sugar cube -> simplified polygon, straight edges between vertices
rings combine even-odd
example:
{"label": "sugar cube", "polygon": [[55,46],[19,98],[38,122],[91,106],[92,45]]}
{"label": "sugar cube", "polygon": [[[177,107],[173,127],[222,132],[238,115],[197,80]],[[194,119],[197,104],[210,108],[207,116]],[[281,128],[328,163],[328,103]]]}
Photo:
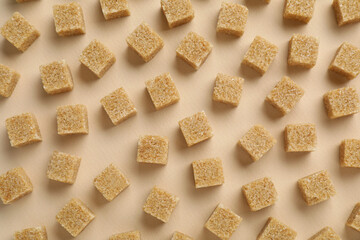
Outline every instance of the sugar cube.
{"label": "sugar cube", "polygon": [[239,37],[243,35],[247,21],[248,14],[248,10],[247,7],[237,3],[223,2],[222,3],[218,19],[216,31],[219,32],[228,34],[233,35]]}
{"label": "sugar cube", "polygon": [[142,163],[148,163],[166,165],[168,160],[168,156],[169,142],[167,137],[150,135],[145,135],[140,137],[138,143],[137,158],[137,162]]}
{"label": "sugar cube", "polygon": [[183,233],[176,231],[175,231],[171,239],[172,240],[194,240],[193,238]]}
{"label": "sugar cube", "polygon": [[257,238],[257,240],[266,240],[270,239],[283,240],[295,240],[297,235],[296,231],[295,231],[288,226],[278,220],[278,219],[270,217],[263,228],[259,234]]}
{"label": "sugar cube", "polygon": [[10,97],[13,92],[18,81],[20,77],[20,74],[14,70],[4,65],[0,64],[0,95],[4,97]]}
{"label": "sugar cube", "polygon": [[302,21],[300,22],[308,23],[311,19],[313,15],[314,11],[315,0],[286,0],[284,11],[283,15],[284,19],[288,19]]}
{"label": "sugar cube", "polygon": [[291,66],[299,66],[307,68],[313,68],[316,64],[318,55],[319,47],[319,40],[315,37],[302,34],[294,34],[291,38],[289,42],[288,59],[288,64]]}
{"label": "sugar cube", "polygon": [[45,65],[41,65],[40,68],[40,72],[44,90],[49,94],[55,94],[70,91],[73,89],[73,82],[71,73],[69,68],[65,60],[61,60],[59,61],[55,61]]}
{"label": "sugar cube", "polygon": [[141,235],[139,231],[133,231],[129,232],[121,233],[113,235],[108,239],[111,240],[139,240],[141,239]]}
{"label": "sugar cube", "polygon": [[322,229],[310,238],[309,240],[341,240],[341,239],[334,230],[330,227],[326,227]]}
{"label": "sugar cube", "polygon": [[334,9],[336,16],[337,22],[339,26],[344,26],[342,25],[358,22],[360,21],[360,2],[357,0],[333,0],[333,4],[332,5]]}
{"label": "sugar cube", "polygon": [[215,82],[215,84],[213,92],[213,100],[217,102],[221,102],[227,104],[233,105],[234,106],[238,106],[242,94],[244,79],[240,77],[227,75],[227,74],[218,73]]}
{"label": "sugar cube", "polygon": [[130,16],[130,12],[127,0],[100,0],[100,3],[104,17],[107,20],[109,20],[121,17]]}
{"label": "sugar cube", "polygon": [[285,151],[288,152],[306,152],[315,151],[317,142],[316,129],[315,124],[305,123],[303,124],[290,124],[285,127],[284,135],[285,137]]}
{"label": "sugar cube", "polygon": [[161,0],[161,7],[170,28],[176,27],[189,22],[194,18],[194,11],[190,0]]}
{"label": "sugar cube", "polygon": [[88,134],[89,130],[88,125],[88,115],[87,110],[85,105],[79,104],[75,104],[77,105],[66,105],[57,107],[57,124],[58,134],[61,135],[84,134]]}
{"label": "sugar cube", "polygon": [[58,4],[53,6],[53,14],[55,26],[56,31],[59,36],[66,36],[77,35],[86,33],[85,24],[82,8],[80,4],[76,2],[69,2],[71,3]]}
{"label": "sugar cube", "polygon": [[358,94],[355,88],[351,87],[345,87],[343,88],[336,89],[328,92],[324,95],[323,99],[327,114],[330,119],[333,119],[350,115],[358,113],[360,110],[360,99]]}
{"label": "sugar cube", "polygon": [[35,227],[24,229],[20,231],[16,231],[14,235],[14,239],[17,240],[47,240],[47,234],[45,226],[38,226],[40,227]]}
{"label": "sugar cube", "polygon": [[54,151],[48,165],[47,172],[47,177],[52,180],[65,183],[72,184],[75,182],[80,164],[81,160],[81,158],[77,156],[68,154],[62,152]]}
{"label": "sugar cube", "polygon": [[201,188],[221,185],[224,184],[224,177],[222,160],[219,158],[209,158],[211,159],[206,159],[194,161],[192,164],[194,176],[195,183],[195,187],[197,188]]}
{"label": "sugar cube", "polygon": [[346,223],[347,226],[352,228],[360,232],[360,202],[358,202],[355,206],[350,215]]}
{"label": "sugar cube", "polygon": [[358,139],[346,139],[341,142],[340,149],[340,165],[343,167],[347,167],[360,168],[360,140]]}

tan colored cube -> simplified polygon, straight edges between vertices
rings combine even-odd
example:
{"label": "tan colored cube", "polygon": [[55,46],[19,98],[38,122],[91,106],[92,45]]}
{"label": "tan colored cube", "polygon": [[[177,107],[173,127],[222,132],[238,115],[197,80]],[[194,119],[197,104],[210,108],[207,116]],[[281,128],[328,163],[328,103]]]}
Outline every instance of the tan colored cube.
{"label": "tan colored cube", "polygon": [[72,184],[75,182],[80,165],[81,161],[81,158],[77,156],[68,154],[62,152],[54,151],[48,165],[47,172],[47,177],[52,180],[64,183]]}
{"label": "tan colored cube", "polygon": [[71,73],[69,68],[65,60],[61,60],[59,61],[55,61],[45,65],[41,65],[40,68],[40,73],[44,90],[49,94],[54,94],[66,92],[71,91],[73,88],[73,82]]}
{"label": "tan colored cube", "polygon": [[189,117],[187,117],[179,121],[179,126],[184,137],[186,141],[188,147],[190,147],[194,145],[209,139],[213,136],[213,132],[212,128],[204,111],[201,111]]}
{"label": "tan colored cube", "polygon": [[150,135],[143,135],[145,136],[141,136],[138,142],[137,158],[137,162],[142,163],[147,163],[165,165],[167,164],[168,158],[169,141],[167,137]]}
{"label": "tan colored cube", "polygon": [[165,223],[169,221],[171,215],[179,201],[178,197],[166,191],[155,186],[151,191],[147,198],[145,203],[143,207],[144,212],[156,218]]}
{"label": "tan colored cube", "polygon": [[290,124],[285,127],[284,135],[285,137],[285,151],[288,152],[308,152],[315,151],[316,149],[317,141],[316,128],[314,124],[306,123],[302,124]]}
{"label": "tan colored cube", "polygon": [[347,42],[344,42],[338,49],[334,58],[329,67],[329,70],[338,74],[345,77],[346,79],[350,80],[356,77],[360,74],[360,49],[357,47]]}
{"label": "tan colored cube", "polygon": [[194,240],[193,238],[187,235],[177,231],[175,231],[171,239],[172,240]]}
{"label": "tan colored cube", "polygon": [[32,192],[33,190],[33,186],[29,178],[23,168],[19,167],[11,169],[4,174],[0,175],[0,197],[3,203],[6,204],[10,204],[28,194]]}
{"label": "tan colored cube", "polygon": [[132,231],[130,232],[121,233],[113,235],[108,239],[111,240],[141,240],[141,235],[139,231]]}
{"label": "tan colored cube", "polygon": [[324,95],[323,99],[326,111],[329,118],[332,119],[347,116],[358,113],[360,110],[360,99],[358,94],[355,88],[351,87],[345,87],[343,88],[336,89],[328,92]]}
{"label": "tan colored cube", "polygon": [[252,182],[242,186],[242,192],[244,195],[251,210],[252,211],[257,211],[270,206],[274,204],[277,200],[278,196],[275,186],[271,179],[267,177],[259,179],[258,179]]}
{"label": "tan colored cube", "polygon": [[286,0],[284,11],[283,15],[284,19],[296,20],[301,22],[308,23],[311,19],[313,15],[314,11],[315,4],[315,0]]}
{"label": "tan colored cube", "polygon": [[216,208],[208,220],[205,225],[206,230],[207,229],[219,238],[223,240],[225,240],[230,239],[230,238],[239,226],[242,220],[242,218],[228,208],[227,208],[222,204],[220,203]]}
{"label": "tan colored cube", "polygon": [[182,25],[191,21],[194,17],[194,11],[190,0],[161,0],[161,8],[165,16],[167,21],[170,28],[173,28]]}
{"label": "tan colored cube", "polygon": [[115,165],[111,164],[101,172],[94,180],[94,185],[99,192],[107,199],[105,200],[111,201],[130,185],[128,178],[115,166]]}
{"label": "tan colored cube", "polygon": [[333,4],[332,5],[334,9],[336,16],[337,22],[339,26],[342,26],[346,24],[355,23],[360,21],[360,2],[357,0],[333,0]]}
{"label": "tan colored cube", "polygon": [[60,4],[53,6],[53,14],[55,26],[56,33],[60,36],[67,36],[84,34],[86,33],[85,24],[82,8],[80,4],[76,2],[72,2],[68,3]]}
{"label": "tan colored cube", "polygon": [[288,59],[288,64],[291,66],[300,66],[306,68],[313,68],[316,64],[318,56],[319,46],[319,40],[315,37],[302,34],[294,34],[290,40],[289,42]]}
{"label": "tan colored cube", "polygon": [[88,123],[88,115],[86,106],[81,104],[78,104],[74,105],[66,105],[57,107],[57,124],[58,134],[64,136],[64,135],[83,134],[88,134],[89,130]]}
{"label": "tan colored cube", "polygon": [[180,96],[178,91],[173,80],[169,73],[165,73],[155,77],[145,82],[146,87],[149,94],[154,105],[156,110],[159,110],[168,106],[176,103],[180,100]]}
{"label": "tan colored cube", "polygon": [[1,27],[0,31],[2,36],[7,40],[20,51],[23,52],[29,48],[33,43],[40,35],[39,31],[22,16],[19,12],[15,12],[9,20]]}
{"label": "tan colored cube", "polygon": [[337,233],[330,227],[325,227],[310,238],[308,239],[311,240],[341,240],[341,239]]}
{"label": "tan colored cube", "polygon": [[323,170],[312,174],[298,180],[298,186],[307,205],[311,206],[312,205],[317,204],[326,200],[335,195],[336,191],[334,186],[327,171]]}
{"label": "tan colored cube", "polygon": [[295,240],[297,235],[296,231],[295,231],[288,226],[281,222],[275,218],[270,217],[265,225],[259,234],[257,238],[257,240],[267,240],[271,239],[282,240]]}
{"label": "tan colored cube", "polygon": [[340,163],[341,167],[345,167],[360,168],[360,140],[358,139],[346,139],[341,142],[340,149]]}
{"label": "tan colored cube", "polygon": [[130,12],[127,0],[100,0],[100,3],[104,17],[107,20],[109,20],[121,17],[130,16]]}
{"label": "tan colored cube", "polygon": [[176,55],[187,63],[195,69],[199,69],[200,67],[205,61],[208,57],[211,52],[213,47],[211,43],[206,40],[205,38],[194,32],[189,32],[182,41],[181,41],[176,50]]}
{"label": "tan colored cube", "polygon": [[6,97],[10,97],[12,94],[15,88],[20,77],[20,74],[14,70],[4,65],[0,64],[0,96]]}
{"label": "tan colored cube", "polygon": [[243,64],[251,68],[259,73],[259,74],[264,75],[274,60],[278,52],[278,47],[267,40],[259,36],[256,36],[250,46],[243,59],[242,64]]}
{"label": "tan colored cube", "polygon": [[224,184],[224,176],[222,160],[219,158],[213,158],[209,159],[206,159],[195,161],[192,164],[194,176],[195,183],[195,187],[197,188],[201,188],[221,185]]}
{"label": "tan colored cube", "polygon": [[216,76],[215,84],[213,92],[213,101],[229,104],[236,107],[239,103],[241,98],[243,88],[244,80],[244,79],[240,77],[232,76],[226,74],[218,73],[217,78]]}
{"label": "tan colored cube", "polygon": [[248,14],[248,10],[247,7],[237,3],[223,2],[222,3],[218,19],[216,31],[222,33],[224,33],[232,35],[239,37],[243,35],[247,21]]}
{"label": "tan colored cube", "polygon": [[117,125],[129,118],[136,115],[137,111],[133,103],[125,91],[124,88],[120,87],[108,95],[104,97],[100,100],[100,102],[114,125]]}
{"label": "tan colored cube", "polygon": [[253,161],[257,161],[258,160],[276,144],[276,140],[270,133],[270,132],[261,125],[255,125],[239,140],[238,144],[249,154]]}
{"label": "tan colored cube", "polygon": [[360,232],[360,202],[358,202],[355,206],[348,219],[346,223],[346,226],[350,227]]}
{"label": "tan colored cube", "polygon": [[16,231],[14,235],[14,239],[17,240],[47,240],[47,234],[45,226],[38,226],[40,227],[35,227],[24,229],[20,231]]}

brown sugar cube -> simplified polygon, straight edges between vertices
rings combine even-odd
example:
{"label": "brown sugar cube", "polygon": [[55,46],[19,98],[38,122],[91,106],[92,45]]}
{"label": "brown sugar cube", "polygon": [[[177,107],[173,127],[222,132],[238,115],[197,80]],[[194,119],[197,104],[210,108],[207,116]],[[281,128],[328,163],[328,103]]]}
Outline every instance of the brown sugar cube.
{"label": "brown sugar cube", "polygon": [[76,198],[72,198],[58,213],[56,217],[57,222],[64,228],[74,237],[78,236],[87,226],[95,217],[95,214],[80,200]]}
{"label": "brown sugar cube", "polygon": [[40,68],[40,72],[44,90],[49,94],[54,94],[66,92],[71,91],[73,88],[73,82],[71,73],[69,68],[65,60],[61,60],[59,61],[55,61],[45,65],[41,65]]}
{"label": "brown sugar cube", "polygon": [[183,40],[181,41],[176,50],[176,56],[182,59],[195,69],[199,69],[200,67],[205,61],[211,52],[213,47],[211,43],[209,43],[206,39],[194,32],[189,32]]}
{"label": "brown sugar cube", "polygon": [[312,174],[298,180],[298,186],[307,205],[311,206],[312,205],[317,204],[328,199],[336,194],[336,191],[334,186],[327,171],[323,170]]}
{"label": "brown sugar cube", "polygon": [[130,12],[129,10],[128,1],[126,0],[100,0],[100,3],[104,17],[107,20],[109,20],[121,17],[130,16]]}
{"label": "brown sugar cube", "polygon": [[319,45],[319,40],[315,37],[302,34],[294,34],[291,39],[289,43],[288,58],[288,64],[291,66],[299,66],[307,68],[313,68],[316,64],[318,55]]}
{"label": "brown sugar cube", "polygon": [[250,46],[243,59],[242,64],[243,64],[253,69],[262,75],[264,75],[275,58],[278,52],[278,47],[265,39],[259,36],[256,36]]}
{"label": "brown sugar cube", "polygon": [[306,123],[304,124],[290,124],[285,127],[285,134],[284,132],[285,140],[285,151],[288,152],[306,152],[315,151],[317,142],[316,129],[315,125]]}
{"label": "brown sugar cube", "polygon": [[311,19],[313,15],[314,10],[315,0],[286,0],[283,16],[285,20],[286,19],[297,20],[306,23],[308,23]]}
{"label": "brown sugar cube", "polygon": [[337,22],[339,26],[342,26],[346,24],[355,23],[360,21],[360,2],[357,0],[334,0],[332,5],[334,9],[336,16]]}
{"label": "brown sugar cube", "polygon": [[29,48],[33,43],[40,35],[39,31],[24,18],[19,12],[15,12],[9,20],[1,27],[0,31],[2,36],[6,39],[19,50],[23,52]]}
{"label": "brown sugar cube", "polygon": [[35,227],[24,229],[20,231],[16,231],[14,235],[14,239],[17,240],[47,240],[47,234],[45,226],[38,226],[40,227]]}
{"label": "brown sugar cube", "polygon": [[169,221],[170,217],[176,206],[179,201],[178,197],[166,191],[155,186],[151,191],[143,207],[143,210],[148,214],[160,220],[165,223]]}
{"label": "brown sugar cube", "polygon": [[94,180],[94,185],[99,192],[107,199],[105,200],[111,201],[130,185],[129,181],[125,175],[116,167],[112,164],[111,164],[101,172]]}
{"label": "brown sugar cube", "polygon": [[165,73],[155,77],[145,82],[146,88],[157,111],[168,106],[176,103],[180,100],[180,96],[178,91],[169,73]]}
{"label": "brown sugar cube", "polygon": [[219,158],[210,158],[212,159],[207,159],[195,161],[192,164],[194,176],[195,183],[195,187],[197,188],[201,188],[221,185],[224,184],[224,177],[222,160]]}
{"label": "brown sugar cube", "polygon": [[176,27],[189,22],[194,18],[194,11],[190,0],[161,0],[161,7],[170,28]]}
{"label": "brown sugar cube", "polygon": [[222,33],[224,33],[232,35],[239,37],[243,35],[247,21],[248,13],[248,8],[240,4],[227,2],[222,2],[222,3],[218,19],[216,31]]}
{"label": "brown sugar cube", "polygon": [[16,71],[4,65],[0,64],[0,95],[4,97],[10,97],[13,92],[18,81],[20,77],[20,74],[16,72]]}
{"label": "brown sugar cube", "polygon": [[171,239],[172,240],[194,240],[193,238],[187,235],[177,231],[175,231]]}
{"label": "brown sugar cube", "polygon": [[211,127],[207,117],[204,111],[201,111],[189,117],[187,117],[179,121],[179,126],[184,137],[186,141],[188,147],[190,147],[196,144],[204,141],[210,139],[213,135],[213,131]]}
{"label": "brown sugar cube", "polygon": [[265,225],[259,234],[257,238],[257,240],[266,240],[270,239],[283,240],[295,240],[297,235],[296,231],[295,231],[288,226],[281,222],[275,218],[270,217]]}
{"label": "brown sugar cube", "polygon": [[67,154],[62,152],[54,151],[48,165],[47,172],[47,177],[52,180],[65,183],[72,184],[75,182],[80,164],[81,160],[81,158],[74,155]]}
{"label": "brown sugar cube", "polygon": [[99,78],[103,77],[104,75],[116,61],[115,55],[103,44],[97,40],[96,39],[90,42],[90,43],[82,52],[79,59],[81,63],[89,69]]}
{"label": "brown sugar cube", "polygon": [[346,223],[347,226],[352,228],[360,232],[360,202],[358,202],[355,206],[348,219]]}
{"label": "brown sugar cube", "polygon": [[343,167],[347,167],[360,168],[360,140],[358,139],[346,139],[341,142],[340,149],[340,165]]}
{"label": "brown sugar cube", "polygon": [[114,125],[117,125],[129,118],[135,115],[136,115],[137,111],[133,103],[125,91],[124,88],[120,87],[108,95],[104,97],[100,100],[100,102]]}
{"label": "brown sugar cube", "polygon": [[300,100],[304,94],[304,90],[292,80],[288,77],[284,76],[276,85],[269,94],[266,98],[265,101],[266,101],[276,109],[283,115],[285,115],[291,111]]}
{"label": "brown sugar cube", "polygon": [[219,72],[216,78],[213,93],[213,99],[214,101],[232,105],[236,107],[239,104],[242,93],[243,87],[244,79],[240,77],[232,76],[220,73]]}
{"label": "brown sugar cube", "polygon": [[141,239],[141,235],[139,231],[130,231],[132,232],[127,232],[123,233],[115,234],[110,237],[109,240],[139,240]]}
{"label": "brown sugar cube", "polygon": [[269,206],[273,205],[276,201],[278,196],[275,186],[271,179],[267,177],[259,179],[247,184],[242,187],[242,192],[244,195],[246,199],[251,210],[252,211],[257,211]]}
{"label": "brown sugar cube", "polygon": [[238,144],[249,154],[253,161],[257,161],[258,160],[275,145],[276,141],[276,140],[270,133],[270,132],[260,125],[255,125],[239,140]]}
{"label": "brown sugar cube", "polygon": [[325,227],[310,238],[308,239],[311,240],[341,240],[341,239],[334,230],[330,227]]}
{"label": "brown sugar cube", "polygon": [[327,114],[330,119],[333,119],[350,115],[360,112],[360,99],[358,94],[355,88],[351,87],[345,87],[330,91],[325,94],[324,95],[323,99]]}
{"label": "brown sugar cube", "polygon": [[85,105],[79,104],[75,104],[77,105],[66,105],[57,107],[57,122],[58,134],[61,135],[84,134],[88,134],[89,130],[88,125],[88,115],[87,110]]}
{"label": "brown sugar cube", "polygon": [[236,230],[240,224],[242,220],[243,219],[228,208],[224,207],[223,204],[220,203],[216,208],[208,220],[205,225],[206,230],[207,229],[214,234],[219,238],[223,240],[225,240],[229,239]]}
{"label": "brown sugar cube", "polygon": [[132,49],[146,62],[150,61],[163,47],[164,46],[164,42],[162,38],[154,31],[153,31],[147,23],[143,22],[126,38],[126,41],[129,47]]}
{"label": "brown sugar cube", "polygon": [[53,14],[56,31],[59,36],[67,36],[85,34],[86,32],[84,18],[82,9],[80,4],[76,2],[71,2],[69,3],[61,4],[53,6]]}
{"label": "brown sugar cube", "polygon": [[166,165],[168,160],[168,156],[169,142],[167,137],[148,135],[144,135],[146,136],[141,136],[138,142],[137,158],[137,162],[142,163],[148,163]]}

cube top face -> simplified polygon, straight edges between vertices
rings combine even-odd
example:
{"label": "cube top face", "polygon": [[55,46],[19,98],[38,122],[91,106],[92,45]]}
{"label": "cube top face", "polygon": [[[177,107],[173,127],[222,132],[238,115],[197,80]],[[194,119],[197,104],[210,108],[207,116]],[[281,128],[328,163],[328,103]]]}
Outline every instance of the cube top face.
{"label": "cube top face", "polygon": [[222,185],[224,182],[224,177],[222,161],[220,158],[214,158],[210,159],[207,159],[195,161],[192,164],[194,174],[195,186],[197,188],[209,187],[214,186]]}
{"label": "cube top face", "polygon": [[128,3],[128,1],[126,0],[100,0],[100,2],[103,14],[106,20],[107,20],[116,19],[114,18],[129,16],[130,14]]}
{"label": "cube top face", "polygon": [[327,92],[324,96],[324,103],[329,119],[333,119],[350,115],[360,112],[360,99],[358,94],[355,88],[351,87],[346,87],[337,89]]}
{"label": "cube top face", "polygon": [[14,201],[32,192],[33,191],[33,187],[31,182],[29,178],[25,172],[23,168],[19,167],[18,168],[14,168],[10,170],[4,174],[0,176],[0,197],[3,203],[6,204],[10,204]]}
{"label": "cube top face", "polygon": [[15,71],[4,65],[0,64],[0,96],[6,97],[10,97],[20,77],[20,74]]}
{"label": "cube top face", "polygon": [[311,19],[313,15],[314,10],[315,0],[286,0],[286,2],[283,16],[285,19],[289,19],[296,20],[306,23],[308,23]]}
{"label": "cube top face", "polygon": [[241,98],[243,87],[244,79],[240,77],[232,76],[220,73],[219,73],[216,78],[215,83],[213,94],[213,100],[219,102],[232,105],[237,107],[239,103]]}
{"label": "cube top face", "polygon": [[360,74],[360,49],[353,45],[349,43],[345,42],[339,47],[333,60],[328,69],[339,74],[350,80],[354,78]]}
{"label": "cube top face", "polygon": [[334,0],[333,3],[333,8],[334,8],[338,24],[340,26],[347,24],[358,22],[360,21],[360,2],[357,0]]}
{"label": "cube top face", "polygon": [[188,147],[190,147],[196,144],[204,141],[211,138],[213,135],[213,131],[208,120],[206,115],[204,111],[201,111],[189,117],[183,119],[183,120],[179,121],[179,126],[181,130],[186,141]]}
{"label": "cube top face", "polygon": [[314,124],[290,124],[285,127],[285,148],[286,152],[306,152],[315,151],[317,143],[316,128]]}
{"label": "cube top face", "polygon": [[205,61],[211,52],[213,47],[211,43],[209,42],[204,38],[198,34],[194,32],[189,32],[186,36],[180,43],[177,48],[176,51],[177,56],[181,58],[195,69],[199,69],[200,67]]}
{"label": "cube top face", "polygon": [[297,233],[292,229],[283,223],[278,220],[274,218],[270,217],[264,227],[261,231],[257,238],[257,240],[266,240],[270,239],[283,240],[294,240],[296,239]]}
{"label": "cube top face", "polygon": [[53,14],[55,25],[56,31],[59,36],[67,36],[83,34],[86,32],[85,25],[82,8],[80,4],[76,2],[69,3],[63,4],[53,6]]}
{"label": "cube top face", "polygon": [[355,206],[348,219],[346,223],[347,226],[352,228],[360,232],[360,202],[358,202]]}
{"label": "cube top face", "polygon": [[336,191],[334,186],[327,171],[323,170],[324,171],[317,172],[315,173],[305,177],[298,180],[298,185],[302,194],[303,197],[307,205],[311,206],[312,205],[317,204],[328,199],[336,194]]}
{"label": "cube top face", "polygon": [[80,164],[81,160],[81,158],[74,155],[67,154],[62,152],[54,151],[50,160],[47,170],[47,177],[52,180],[65,183],[72,184],[75,182]]}
{"label": "cube top face", "polygon": [[347,140],[343,140],[340,146],[340,163],[342,167],[349,167],[360,168],[360,140],[358,139],[345,139]]}
{"label": "cube top face", "polygon": [[171,239],[172,240],[194,240],[193,238],[187,235],[177,231],[175,231]]}
{"label": "cube top face", "polygon": [[243,35],[247,21],[248,13],[248,9],[244,6],[240,4],[234,3],[223,2],[220,11],[217,24],[217,32],[220,32],[240,37],[241,36]]}
{"label": "cube top face", "polygon": [[38,226],[40,227],[36,227],[24,229],[20,231],[15,232],[14,237],[15,240],[28,240],[26,239],[33,240],[47,240],[47,234],[45,226]]}
{"label": "cube top face", "polygon": [[288,64],[291,66],[299,66],[307,68],[311,68],[315,66],[317,61],[319,46],[319,41],[318,39],[314,37],[301,34],[294,34],[291,39],[289,43],[289,47]]}
{"label": "cube top face", "polygon": [[88,126],[88,115],[87,110],[85,105],[79,104],[75,104],[77,105],[66,105],[57,107],[57,118],[58,134],[61,135],[84,134],[88,134],[89,131]]}
{"label": "cube top face", "polygon": [[194,11],[190,0],[161,0],[161,7],[164,14],[167,20],[169,27],[172,28],[190,22],[194,17]]}
{"label": "cube top face", "polygon": [[334,230],[330,227],[325,227],[309,239],[310,240],[341,240],[341,239]]}
{"label": "cube top face", "polygon": [[110,240],[141,240],[141,235],[139,231],[130,231],[132,232],[121,233],[113,235],[108,239]]}
{"label": "cube top face", "polygon": [[137,161],[137,162],[144,163],[148,163],[166,165],[168,160],[168,156],[169,142],[167,137],[148,135],[144,135],[146,136],[141,136],[138,142]]}

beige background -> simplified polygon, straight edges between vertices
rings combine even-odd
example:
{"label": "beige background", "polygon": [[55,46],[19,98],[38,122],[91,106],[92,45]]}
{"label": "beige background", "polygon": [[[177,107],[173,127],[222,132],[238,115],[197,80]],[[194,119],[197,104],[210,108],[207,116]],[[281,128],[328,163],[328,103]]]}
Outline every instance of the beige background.
{"label": "beige background", "polygon": [[[192,0],[196,16],[191,23],[170,30],[160,9],[159,0],[130,0],[131,16],[111,21],[104,21],[98,0],[79,1],[83,7],[87,31],[86,35],[61,38],[55,33],[51,5],[68,1],[44,0],[18,4],[13,0],[2,0],[0,4],[0,25],[4,24],[14,11],[20,11],[41,33],[41,37],[24,53],[20,53],[4,39],[0,39],[0,62],[21,72],[21,78],[12,96],[7,99],[0,99],[0,170],[1,174],[14,167],[23,166],[34,184],[34,192],[11,205],[0,204],[0,239],[11,239],[14,231],[33,226],[46,225],[50,240],[71,239],[70,235],[55,221],[55,214],[73,197],[81,198],[96,214],[96,218],[76,239],[107,239],[112,234],[136,229],[140,230],[144,240],[170,239],[173,232],[179,230],[192,236],[196,239],[211,240],[217,238],[202,227],[220,201],[245,219],[231,239],[255,239],[269,216],[276,217],[298,231],[298,239],[306,239],[325,226],[332,226],[343,239],[351,240],[360,239],[360,233],[345,227],[345,222],[356,202],[360,201],[360,173],[358,169],[346,169],[338,167],[338,145],[344,138],[359,138],[359,115],[330,121],[323,110],[322,95],[328,90],[349,85],[359,88],[359,77],[349,82],[339,82],[337,77],[327,73],[327,68],[339,45],[346,40],[360,47],[360,24],[354,24],[339,28],[336,23],[330,0],[320,0],[316,2],[314,18],[307,25],[282,21],[283,1],[274,0],[268,5],[256,0],[236,1],[247,5],[250,11],[245,33],[240,39],[216,34],[215,30],[220,1]],[[37,116],[44,142],[17,149],[10,147],[4,124],[5,118],[25,112],[33,112]],[[311,71],[287,67],[287,45],[292,33],[305,33],[320,37],[320,51],[317,65]],[[295,183],[299,178],[323,169],[329,170],[338,194],[330,200],[308,208],[302,198]],[[146,64],[126,46],[125,38],[142,20],[148,23],[164,38],[165,46],[152,61]],[[271,107],[264,103],[264,98],[283,75],[288,75],[305,89],[305,95],[293,111],[284,117],[280,117]],[[72,92],[51,96],[46,94],[42,88],[38,69],[40,65],[59,59],[66,59],[72,71],[75,86]],[[56,107],[60,105],[83,103],[88,107],[90,131],[89,135],[62,137],[56,133]],[[318,147],[315,152],[302,154],[284,153],[283,130],[287,123],[311,122],[316,124],[318,132]],[[203,35],[214,45],[213,51],[203,66],[197,71],[175,57],[175,50],[180,40],[191,30]],[[279,46],[280,50],[268,72],[262,77],[251,70],[240,66],[243,55],[256,35],[260,35]],[[168,136],[170,140],[169,163],[164,167],[137,164],[136,159],[137,138],[144,134],[155,134]],[[253,124],[262,123],[276,138],[278,142],[272,150],[256,163],[252,163],[248,156],[235,145],[239,139]],[[156,112],[144,87],[144,81],[164,72],[170,72],[182,97],[180,103]],[[96,79],[90,71],[80,65],[78,58],[83,48],[94,38],[99,39],[115,53],[117,61],[102,79]],[[82,161],[76,183],[72,186],[50,181],[46,178],[46,168],[53,149],[82,156]],[[272,177],[279,194],[279,199],[274,206],[257,212],[251,212],[241,192],[242,185],[264,176]],[[120,86],[125,88],[138,109],[138,115],[117,126],[113,126],[99,103],[101,98]],[[93,178],[112,161],[130,177],[131,186],[111,202],[107,202],[92,185]],[[155,184],[179,196],[180,201],[169,222],[164,224],[142,212],[142,206],[150,190]],[[178,120],[205,109],[216,135],[210,140],[188,149],[177,125]],[[198,190],[194,187],[191,164],[193,160],[219,156],[224,162],[225,182],[223,186]],[[245,80],[243,95],[239,106],[235,108],[212,102],[211,95],[215,77],[218,72],[243,76]]]}

